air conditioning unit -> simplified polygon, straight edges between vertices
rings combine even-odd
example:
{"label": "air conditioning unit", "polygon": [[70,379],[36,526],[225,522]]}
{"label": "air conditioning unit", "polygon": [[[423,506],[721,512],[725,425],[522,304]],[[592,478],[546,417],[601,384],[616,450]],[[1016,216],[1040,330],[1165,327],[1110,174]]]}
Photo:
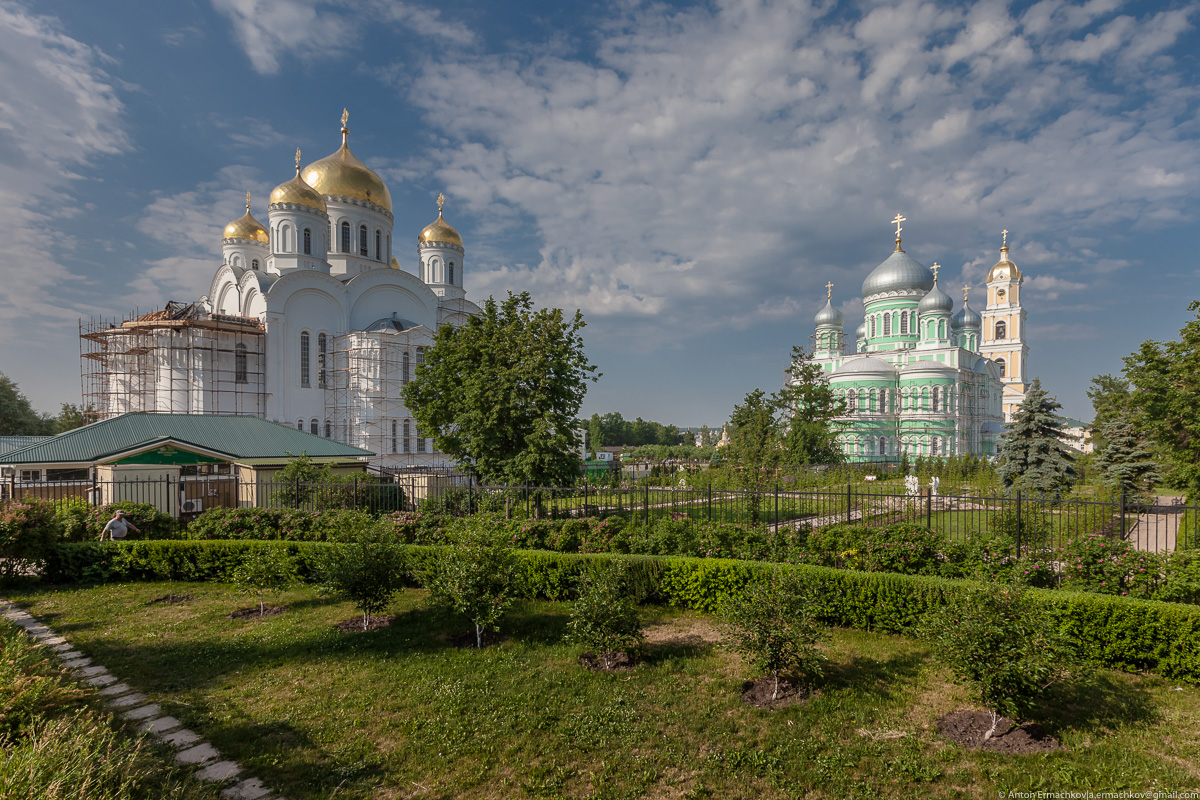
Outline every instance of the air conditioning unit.
{"label": "air conditioning unit", "polygon": [[182,501],[181,509],[183,513],[200,513],[203,509],[203,499],[190,499]]}

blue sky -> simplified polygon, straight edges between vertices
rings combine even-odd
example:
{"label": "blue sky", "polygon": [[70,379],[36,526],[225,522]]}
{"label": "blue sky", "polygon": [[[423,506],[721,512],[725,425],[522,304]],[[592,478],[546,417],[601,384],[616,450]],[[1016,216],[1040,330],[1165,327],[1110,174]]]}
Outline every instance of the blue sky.
{"label": "blue sky", "polygon": [[718,424],[753,387],[777,388],[792,344],[807,343],[828,279],[852,331],[861,319],[860,282],[892,250],[891,216],[905,214],[905,248],[922,263],[941,262],[944,286],[972,285],[977,299],[1005,228],[1025,278],[1032,370],[1073,416],[1091,418],[1085,390],[1092,375],[1115,371],[1143,339],[1174,337],[1200,293],[1196,264],[1200,186],[1199,7],[1194,3],[1042,2],[1014,4],[719,2],[714,3],[236,0],[127,3],[68,0],[37,4],[0,0],[0,204],[9,219],[0,259],[0,367],[45,411],[79,399],[77,319],[195,298],[204,292],[220,259],[220,228],[240,214],[246,189],[261,220],[269,188],[289,178],[296,146],[312,161],[336,150],[342,106],[349,107],[353,151],[386,178],[394,201],[398,257],[412,270],[417,232],[437,214],[433,198],[445,191],[447,216],[465,237],[468,296],[529,290],[540,304],[584,309],[588,352],[604,376],[590,390],[584,412],[610,411],[683,425]]}

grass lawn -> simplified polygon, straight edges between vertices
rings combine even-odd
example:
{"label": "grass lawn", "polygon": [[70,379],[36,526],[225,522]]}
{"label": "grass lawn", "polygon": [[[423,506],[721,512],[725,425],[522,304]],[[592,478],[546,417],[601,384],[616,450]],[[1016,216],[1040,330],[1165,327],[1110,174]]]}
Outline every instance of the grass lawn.
{"label": "grass lawn", "polygon": [[[157,584],[26,590],[10,594],[82,649],[289,798],[738,798],[993,798],[1010,790],[1179,790],[1200,788],[1200,690],[1151,677],[1102,672],[1093,688],[1056,697],[1045,709],[1047,726],[1069,749],[1048,755],[1011,757],[968,751],[939,739],[934,723],[942,714],[967,706],[963,691],[949,683],[925,645],[900,637],[836,629],[827,646],[831,661],[821,693],[802,705],[771,712],[748,707],[738,697],[748,673],[737,658],[717,648],[710,617],[647,607],[650,642],[646,660],[632,672],[599,675],[577,666],[578,648],[561,642],[569,611],[563,603],[529,602],[506,625],[507,641],[480,651],[455,648],[445,637],[467,627],[422,610],[423,592],[411,590],[395,598],[393,626],[366,634],[338,632],[333,624],[357,615],[349,604],[321,598],[306,586],[281,595],[287,613],[261,620],[229,620],[226,615],[251,603],[224,584]],[[148,603],[167,592],[195,595],[192,601],[171,606]]]}

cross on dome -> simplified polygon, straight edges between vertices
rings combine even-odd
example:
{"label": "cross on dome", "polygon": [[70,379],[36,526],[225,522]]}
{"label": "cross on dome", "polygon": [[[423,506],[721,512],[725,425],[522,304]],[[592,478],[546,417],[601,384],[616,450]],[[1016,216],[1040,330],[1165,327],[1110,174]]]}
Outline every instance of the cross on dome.
{"label": "cross on dome", "polygon": [[903,230],[900,223],[906,221],[906,217],[902,216],[899,212],[891,222],[896,225],[896,236],[899,237],[902,230]]}
{"label": "cross on dome", "polygon": [[295,165],[297,172],[300,168],[301,156],[301,150],[298,146],[295,152]]}
{"label": "cross on dome", "polygon": [[934,283],[936,284],[938,280],[938,273],[942,266],[935,261],[930,268],[933,273],[934,279]]}
{"label": "cross on dome", "polygon": [[442,215],[443,206],[445,202],[445,196],[440,192],[437,199],[437,203],[439,211],[439,215]]}
{"label": "cross on dome", "polygon": [[832,289],[834,285],[832,282],[828,282],[825,286],[827,289],[827,299],[831,299],[831,295]]}
{"label": "cross on dome", "polygon": [[250,209],[251,195],[250,191],[246,191],[245,205],[247,213],[249,213]]}
{"label": "cross on dome", "polygon": [[970,289],[969,285],[965,285],[962,287],[963,293],[963,298],[965,304],[968,298],[969,289]]}

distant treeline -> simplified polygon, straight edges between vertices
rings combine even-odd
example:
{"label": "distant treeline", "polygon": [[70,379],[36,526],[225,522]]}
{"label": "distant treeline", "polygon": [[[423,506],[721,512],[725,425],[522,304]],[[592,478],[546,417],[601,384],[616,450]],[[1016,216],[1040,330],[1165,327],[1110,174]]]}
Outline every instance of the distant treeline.
{"label": "distant treeline", "polygon": [[[593,414],[587,424],[589,448],[596,449],[601,447],[658,445],[665,446],[694,445],[694,434],[681,431],[676,425],[667,425],[657,422],[644,420],[639,417],[633,421],[625,420],[619,412],[612,412],[603,415]],[[700,431],[704,446],[710,446],[715,443],[717,437],[705,426]]]}

